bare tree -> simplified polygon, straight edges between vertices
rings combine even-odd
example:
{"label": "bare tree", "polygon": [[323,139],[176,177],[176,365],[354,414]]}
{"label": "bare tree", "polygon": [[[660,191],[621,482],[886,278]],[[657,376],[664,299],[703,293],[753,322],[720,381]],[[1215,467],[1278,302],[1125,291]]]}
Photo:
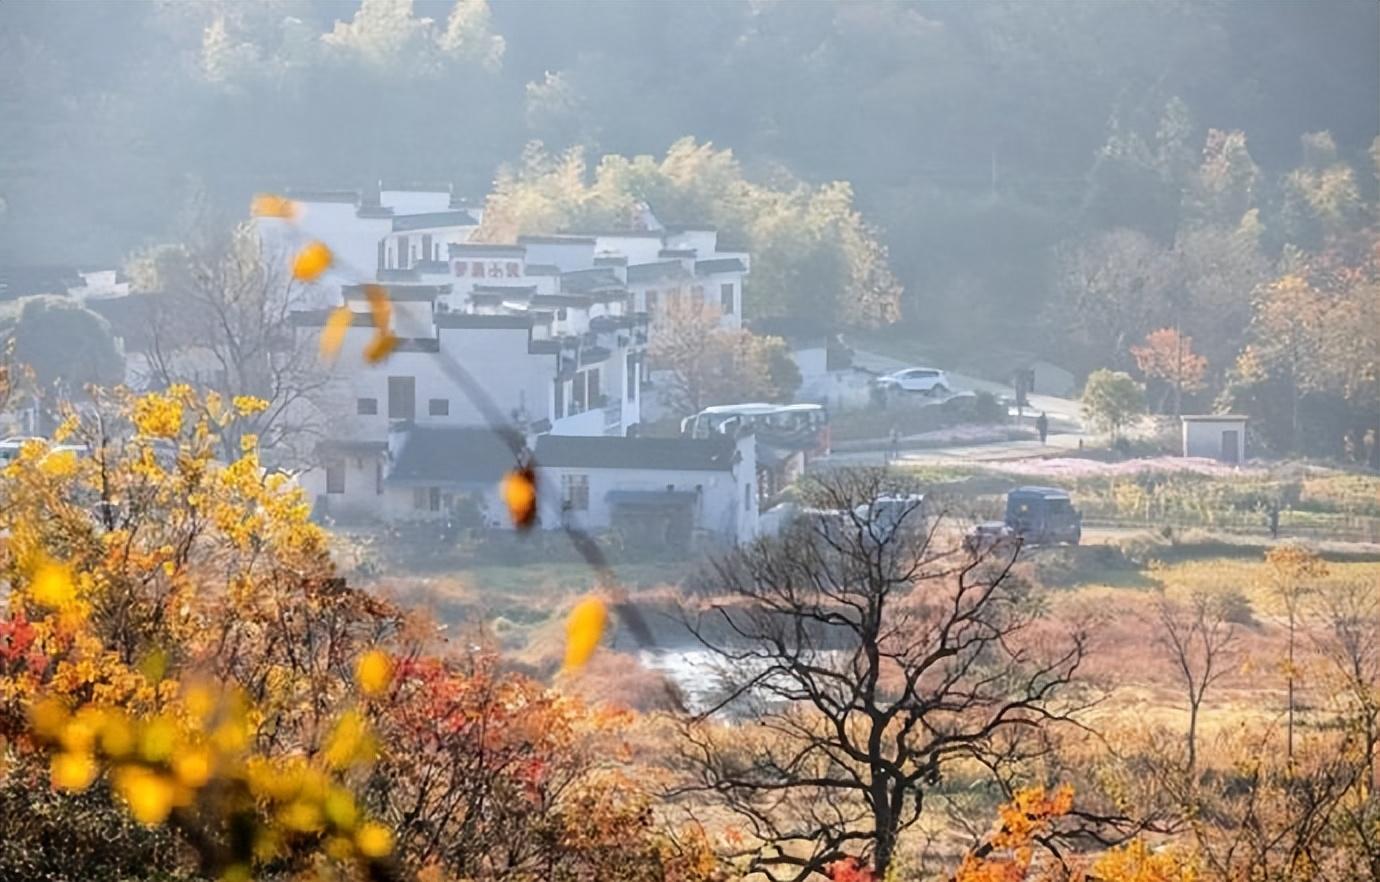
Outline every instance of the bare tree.
{"label": "bare tree", "polygon": [[175,248],[158,261],[154,278],[161,291],[151,301],[149,314],[148,381],[158,385],[184,383],[220,393],[227,405],[236,396],[253,396],[269,404],[263,411],[236,422],[222,439],[228,456],[238,456],[241,435],[256,433],[261,447],[289,459],[302,456],[319,433],[317,410],[308,404],[329,382],[307,335],[294,335],[290,320],[291,311],[303,308],[303,289],[292,277],[287,259],[264,245],[253,225],[244,224],[222,237],[199,237],[191,244]]}
{"label": "bare tree", "polygon": [[1199,716],[1207,691],[1226,675],[1235,652],[1236,627],[1229,619],[1229,608],[1222,598],[1205,592],[1196,592],[1184,603],[1177,603],[1162,596],[1157,607],[1161,630],[1158,642],[1168,654],[1186,692],[1189,712],[1189,723],[1186,735],[1186,771],[1191,787],[1196,775]]}
{"label": "bare tree", "polygon": [[710,405],[759,400],[788,400],[802,380],[781,338],[755,335],[746,330],[721,327],[719,309],[692,295],[668,300],[659,317],[648,356],[664,390],[660,393],[664,403],[677,414],[691,415]]}
{"label": "bare tree", "polygon": [[1377,597],[1374,584],[1363,581],[1348,581],[1318,592],[1315,600],[1316,612],[1325,624],[1322,633],[1313,637],[1317,648],[1334,670],[1339,688],[1331,690],[1334,700],[1339,704],[1347,726],[1359,737],[1365,771],[1365,786],[1368,794],[1375,781],[1377,748],[1380,744],[1380,597]]}
{"label": "bare tree", "polygon": [[[970,760],[969,768],[998,767],[1002,756],[1043,751],[1047,742],[1032,737],[1046,724],[1067,719],[1075,708],[1061,697],[1085,656],[1085,633],[1056,634],[1035,627],[1040,608],[1010,571],[1015,555],[1012,546],[982,557],[962,550],[938,516],[926,518],[917,506],[881,517],[873,502],[885,488],[882,474],[835,473],[820,480],[820,504],[831,511],[775,540],[761,542],[715,564],[722,595],[705,600],[686,626],[726,669],[725,692],[713,706],[685,724],[679,757],[685,778],[673,793],[713,802],[736,816],[748,830],[736,857],[770,880],[802,880],[849,855],[869,860],[880,878],[893,861],[899,834],[920,819],[929,793],[955,761]],[[712,719],[720,714],[749,714],[757,726],[725,728]]]}

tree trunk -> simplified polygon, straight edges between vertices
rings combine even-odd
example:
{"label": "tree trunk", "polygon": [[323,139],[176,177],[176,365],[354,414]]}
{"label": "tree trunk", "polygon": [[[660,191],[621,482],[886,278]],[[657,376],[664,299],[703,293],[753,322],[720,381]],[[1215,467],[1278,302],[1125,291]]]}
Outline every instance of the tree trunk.
{"label": "tree trunk", "polygon": [[1196,787],[1196,739],[1199,709],[1199,701],[1190,701],[1190,718],[1187,737],[1187,768],[1190,784]]}

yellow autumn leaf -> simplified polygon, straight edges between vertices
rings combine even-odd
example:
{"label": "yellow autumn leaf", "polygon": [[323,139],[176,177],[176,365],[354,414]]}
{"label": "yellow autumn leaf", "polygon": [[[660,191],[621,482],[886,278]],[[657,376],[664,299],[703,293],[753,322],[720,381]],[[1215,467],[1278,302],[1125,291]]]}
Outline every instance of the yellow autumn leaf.
{"label": "yellow autumn leaf", "polygon": [[160,763],[167,760],[172,756],[176,746],[177,734],[173,723],[168,717],[161,716],[150,719],[143,727],[139,735],[139,753],[147,762]]}
{"label": "yellow autumn leaf", "polygon": [[266,410],[269,406],[269,402],[256,396],[238,395],[233,397],[233,405],[240,416],[249,417]]}
{"label": "yellow autumn leaf", "polygon": [[385,360],[395,349],[399,341],[396,335],[386,329],[377,333],[364,348],[363,355],[367,362],[373,364]]}
{"label": "yellow autumn leaf", "polygon": [[376,284],[365,284],[364,290],[369,304],[375,327],[381,330],[391,328],[392,306],[386,287]]}
{"label": "yellow autumn leaf", "polygon": [[528,528],[534,523],[537,511],[537,492],[534,472],[529,468],[512,470],[504,476],[500,490],[514,527],[521,529]]}
{"label": "yellow autumn leaf", "polygon": [[321,241],[312,241],[302,248],[294,260],[292,271],[294,278],[304,282],[313,282],[326,272],[331,266],[333,259],[332,251]]}
{"label": "yellow autumn leaf", "polygon": [[121,759],[132,753],[136,745],[134,731],[128,719],[121,713],[113,713],[106,720],[100,731],[99,743],[102,751],[108,758]]}
{"label": "yellow autumn leaf", "polygon": [[380,858],[389,854],[392,848],[392,834],[387,828],[375,822],[369,822],[360,827],[355,836],[355,845],[361,855],[370,858]]}
{"label": "yellow autumn leaf", "polygon": [[353,321],[353,314],[347,307],[341,306],[332,311],[322,331],[319,345],[322,358],[326,360],[331,360],[337,355],[343,345],[346,334]]}
{"label": "yellow autumn leaf", "polygon": [[58,789],[76,792],[85,790],[95,778],[97,767],[91,755],[83,752],[63,752],[52,755],[50,767],[52,785]]}
{"label": "yellow autumn leaf", "polygon": [[375,751],[375,743],[364,719],[357,711],[352,710],[344,713],[336,723],[328,739],[323,752],[326,763],[332,768],[343,769],[359,763],[367,762],[373,758]]}
{"label": "yellow autumn leaf", "polygon": [[566,633],[567,640],[564,665],[566,670],[578,669],[588,662],[601,641],[607,618],[607,606],[601,598],[591,596],[583,599],[573,608],[567,620]]}
{"label": "yellow autumn leaf", "polygon": [[317,832],[324,826],[324,821],[320,807],[312,802],[298,800],[290,803],[279,810],[277,819],[288,829],[300,832]]}
{"label": "yellow autumn leaf", "polygon": [[357,821],[358,811],[353,796],[347,791],[338,787],[333,787],[327,795],[323,803],[323,809],[327,818],[337,829],[348,830],[353,828]]}
{"label": "yellow autumn leaf", "polygon": [[59,607],[72,602],[75,598],[74,584],[70,568],[65,565],[45,560],[38,565],[33,574],[29,594],[37,603],[51,607]]}
{"label": "yellow autumn leaf", "polygon": [[255,195],[251,202],[250,212],[252,217],[278,218],[286,220],[294,220],[298,215],[299,207],[293,200],[274,194],[261,193]]}
{"label": "yellow autumn leaf", "polygon": [[30,721],[35,733],[45,738],[55,738],[66,724],[69,718],[68,710],[65,704],[57,698],[45,697],[34,702],[29,711]]}
{"label": "yellow autumn leaf", "polygon": [[41,472],[50,477],[59,478],[67,477],[75,473],[77,466],[77,458],[75,452],[71,450],[55,450],[44,457],[39,466]]}
{"label": "yellow autumn leaf", "polygon": [[176,789],[172,781],[164,776],[140,767],[127,767],[117,770],[113,778],[116,791],[126,803],[136,819],[145,825],[152,826],[163,822],[172,810],[176,796]]}
{"label": "yellow autumn leaf", "polygon": [[371,650],[360,657],[356,664],[355,675],[357,684],[365,695],[376,696],[386,690],[392,677],[392,663],[386,654],[378,650]]}
{"label": "yellow autumn leaf", "polygon": [[197,746],[179,751],[172,760],[173,771],[179,781],[183,786],[194,789],[202,787],[210,779],[213,763],[211,753],[204,747]]}

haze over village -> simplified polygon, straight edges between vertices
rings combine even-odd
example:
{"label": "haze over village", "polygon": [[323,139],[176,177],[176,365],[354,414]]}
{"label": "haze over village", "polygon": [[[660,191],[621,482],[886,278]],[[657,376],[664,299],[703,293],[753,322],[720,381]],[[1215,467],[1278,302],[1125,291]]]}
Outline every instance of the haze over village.
{"label": "haze over village", "polygon": [[1355,882],[1380,878],[1380,14],[1373,2],[653,0],[16,0],[0,12],[0,638],[0,881],[392,880],[454,882]]}

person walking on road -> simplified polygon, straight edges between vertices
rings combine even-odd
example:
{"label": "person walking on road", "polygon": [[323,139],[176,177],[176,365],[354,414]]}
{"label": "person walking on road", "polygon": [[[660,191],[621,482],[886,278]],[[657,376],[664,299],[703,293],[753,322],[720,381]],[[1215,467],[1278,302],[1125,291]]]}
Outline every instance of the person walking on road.
{"label": "person walking on road", "polygon": [[1045,412],[1041,412],[1036,421],[1036,427],[1040,440],[1041,444],[1045,444],[1047,440],[1049,427],[1049,422]]}

